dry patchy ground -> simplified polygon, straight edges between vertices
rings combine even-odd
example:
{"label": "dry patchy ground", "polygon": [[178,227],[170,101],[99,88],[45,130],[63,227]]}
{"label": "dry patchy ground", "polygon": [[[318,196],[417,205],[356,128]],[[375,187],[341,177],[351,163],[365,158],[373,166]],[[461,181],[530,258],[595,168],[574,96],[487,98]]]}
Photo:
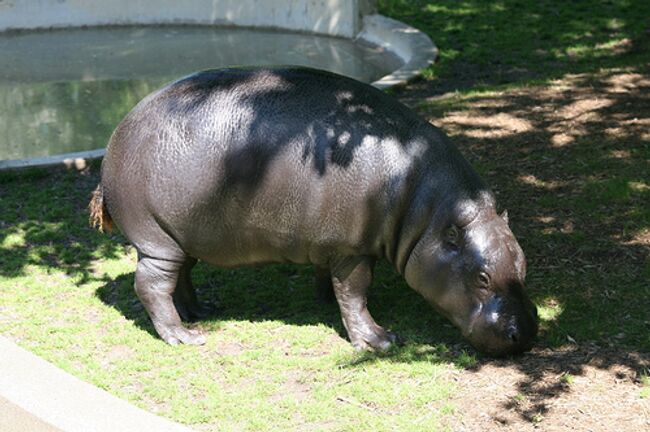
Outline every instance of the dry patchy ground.
{"label": "dry patchy ground", "polygon": [[481,365],[478,369],[459,372],[456,378],[459,390],[452,399],[462,416],[449,419],[451,430],[458,431],[499,430],[506,431],[530,431],[534,430],[555,431],[640,431],[650,427],[650,402],[640,397],[639,367],[650,367],[649,356],[636,353],[623,353],[591,345],[584,347],[573,346],[563,349],[537,349],[514,362],[496,361]]}

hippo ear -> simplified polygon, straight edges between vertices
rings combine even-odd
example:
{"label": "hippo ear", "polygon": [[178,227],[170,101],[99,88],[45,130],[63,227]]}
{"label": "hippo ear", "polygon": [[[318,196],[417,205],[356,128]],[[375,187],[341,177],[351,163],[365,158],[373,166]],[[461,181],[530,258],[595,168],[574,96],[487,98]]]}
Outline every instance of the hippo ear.
{"label": "hippo ear", "polygon": [[508,211],[506,210],[504,210],[501,214],[500,216],[506,223],[507,225],[509,222]]}

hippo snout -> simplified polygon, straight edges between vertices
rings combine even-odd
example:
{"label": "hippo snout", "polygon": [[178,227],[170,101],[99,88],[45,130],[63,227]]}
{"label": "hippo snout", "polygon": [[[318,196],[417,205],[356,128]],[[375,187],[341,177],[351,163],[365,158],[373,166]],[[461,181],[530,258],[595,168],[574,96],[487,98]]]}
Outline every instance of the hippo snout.
{"label": "hippo snout", "polygon": [[480,351],[492,356],[497,357],[520,354],[531,349],[538,330],[538,317],[535,305],[528,298],[508,299],[495,295],[485,303],[480,313],[476,318],[471,331],[467,336],[470,342]]}

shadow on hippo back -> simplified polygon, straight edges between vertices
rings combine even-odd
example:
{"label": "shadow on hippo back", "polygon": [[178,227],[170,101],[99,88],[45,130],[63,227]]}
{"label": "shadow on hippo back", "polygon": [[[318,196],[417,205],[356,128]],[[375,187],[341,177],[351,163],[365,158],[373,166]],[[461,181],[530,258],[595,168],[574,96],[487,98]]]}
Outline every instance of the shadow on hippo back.
{"label": "shadow on hippo back", "polygon": [[272,262],[311,263],[317,268],[317,286],[333,289],[349,339],[357,349],[388,349],[398,338],[375,323],[367,308],[367,294],[376,260],[386,258],[416,291],[450,319],[476,347],[495,356],[517,353],[529,347],[537,328],[534,308],[523,292],[526,261],[504,218],[498,216],[493,195],[452,143],[438,130],[391,97],[369,86],[335,74],[303,68],[233,69],[203,72],[177,81],[147,97],[132,110],[114,132],[102,165],[102,178],[90,204],[93,224],[106,228],[113,222],[139,251],[134,287],[158,334],[169,343],[204,344],[206,336],[181,324],[181,320],[199,319],[210,311],[198,303],[190,275],[197,259],[223,268]]}

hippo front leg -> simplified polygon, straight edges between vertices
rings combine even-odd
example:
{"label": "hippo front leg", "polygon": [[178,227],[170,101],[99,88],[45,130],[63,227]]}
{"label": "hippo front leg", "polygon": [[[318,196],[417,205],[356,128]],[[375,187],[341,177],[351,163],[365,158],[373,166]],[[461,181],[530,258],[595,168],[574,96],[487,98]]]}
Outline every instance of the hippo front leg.
{"label": "hippo front leg", "polygon": [[367,308],[367,290],[371,284],[374,260],[367,257],[351,257],[343,260],[331,269],[332,283],[335,295],[340,308],[343,323],[353,346],[359,350],[371,349],[378,350],[385,350],[398,341],[397,336],[393,333],[385,330],[374,321]]}
{"label": "hippo front leg", "polygon": [[163,340],[171,345],[186,344],[200,345],[205,343],[205,337],[197,330],[188,329],[183,326],[179,315],[173,301],[173,294],[176,288],[183,262],[178,262],[139,255],[135,278],[135,291],[148,313],[156,331]]}

